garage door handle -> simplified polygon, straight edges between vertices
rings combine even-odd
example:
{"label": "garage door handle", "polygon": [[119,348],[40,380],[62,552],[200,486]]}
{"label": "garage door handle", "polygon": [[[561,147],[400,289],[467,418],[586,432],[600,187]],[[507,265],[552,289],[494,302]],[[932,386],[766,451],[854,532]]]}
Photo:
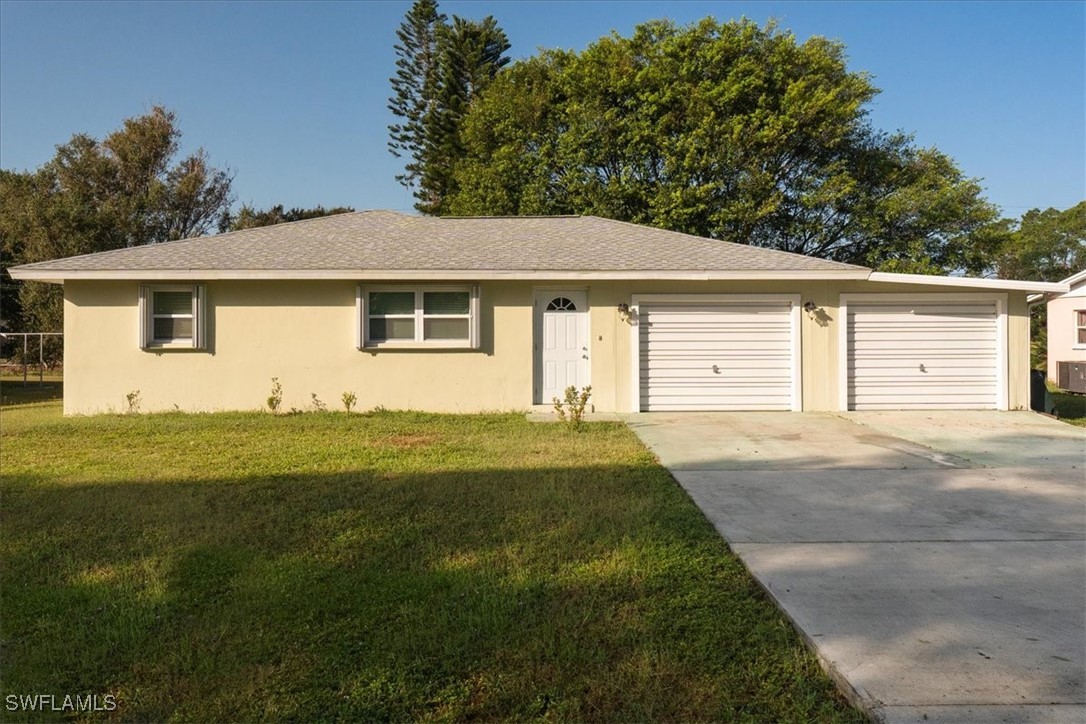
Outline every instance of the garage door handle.
{"label": "garage door handle", "polygon": [[922,362],[919,366],[919,371],[923,373],[926,373],[927,371],[924,364]]}
{"label": "garage door handle", "polygon": [[712,371],[716,374],[720,374],[720,370],[718,366],[714,364],[712,367]]}

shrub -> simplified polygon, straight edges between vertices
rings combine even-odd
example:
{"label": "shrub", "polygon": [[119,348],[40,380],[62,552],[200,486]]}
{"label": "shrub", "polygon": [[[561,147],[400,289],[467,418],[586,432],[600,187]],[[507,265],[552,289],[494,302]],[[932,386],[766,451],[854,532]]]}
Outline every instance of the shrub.
{"label": "shrub", "polygon": [[282,401],[282,387],[277,378],[273,376],[271,392],[266,401],[267,406],[270,412],[275,413],[279,411]]}
{"label": "shrub", "polygon": [[556,397],[553,398],[554,408],[560,420],[567,423],[571,428],[578,429],[582,424],[587,404],[591,394],[591,386],[587,386],[579,391],[574,385],[566,388],[563,401]]}

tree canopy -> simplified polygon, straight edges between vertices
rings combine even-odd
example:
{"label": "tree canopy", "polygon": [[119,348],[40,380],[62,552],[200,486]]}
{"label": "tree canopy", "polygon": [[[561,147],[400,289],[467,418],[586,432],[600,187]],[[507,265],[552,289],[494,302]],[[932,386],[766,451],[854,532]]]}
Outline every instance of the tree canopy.
{"label": "tree canopy", "polygon": [[849,71],[843,45],[817,36],[800,44],[792,34],[744,20],[722,23],[707,19],[685,28],[660,20],[640,25],[630,37],[607,36],[580,52],[546,51],[504,69],[471,104],[460,125],[461,149],[441,212],[455,214],[593,214],[701,235],[899,271],[932,272],[979,269],[1004,237],[995,226],[998,210],[983,198],[978,181],[966,177],[949,157],[933,148],[918,148],[909,135],[879,131],[870,124],[869,108],[878,91],[866,73]]}
{"label": "tree canopy", "polygon": [[231,172],[213,167],[202,148],[178,160],[181,132],[174,113],[157,105],[149,113],[125,120],[123,126],[100,141],[81,133],[57,147],[55,157],[36,171],[20,172],[0,169],[0,252],[3,256],[3,318],[10,324],[22,322],[24,328],[42,331],[59,331],[62,325],[61,288],[37,283],[14,284],[7,274],[6,266],[195,236],[209,232],[233,202]]}
{"label": "tree canopy", "polygon": [[995,273],[1001,278],[1046,281],[1059,281],[1086,269],[1086,200],[1064,211],[1051,208],[1045,210],[1033,209],[1025,213],[1019,222],[1013,222],[1013,228],[995,260]]}

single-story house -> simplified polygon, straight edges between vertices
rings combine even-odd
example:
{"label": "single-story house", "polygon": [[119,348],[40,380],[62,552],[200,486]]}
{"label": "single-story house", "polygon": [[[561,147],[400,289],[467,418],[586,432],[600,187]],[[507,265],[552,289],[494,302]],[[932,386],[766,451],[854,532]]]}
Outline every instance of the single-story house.
{"label": "single-story house", "polygon": [[1030,297],[1030,302],[1047,303],[1047,377],[1062,388],[1086,392],[1086,269],[1069,277],[1061,282],[1069,288],[1063,292],[1051,292]]}
{"label": "single-story house", "polygon": [[356,393],[359,407],[442,411],[521,410],[548,404],[568,386],[590,386],[596,411],[721,410],[811,410],[951,408],[1027,409],[1029,405],[1029,324],[1027,292],[1065,292],[1067,285],[873,272],[867,268],[588,216],[492,218],[436,218],[367,211],[24,265],[10,269],[13,278],[63,283],[65,303],[65,413],[81,414],[124,409],[126,394],[138,390],[142,411],[258,409],[264,405],[275,377],[282,384],[284,408],[309,406],[314,395],[332,408],[346,391]]}

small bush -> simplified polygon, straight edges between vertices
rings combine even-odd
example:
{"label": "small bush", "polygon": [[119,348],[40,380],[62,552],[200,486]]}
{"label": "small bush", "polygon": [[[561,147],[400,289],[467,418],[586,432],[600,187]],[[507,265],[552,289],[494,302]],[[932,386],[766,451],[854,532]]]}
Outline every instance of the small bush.
{"label": "small bush", "polygon": [[272,383],[271,393],[266,400],[266,404],[270,412],[275,413],[279,411],[282,401],[282,387],[277,378],[273,376]]}
{"label": "small bush", "polygon": [[311,405],[314,411],[318,412],[322,412],[326,411],[326,404],[321,401],[318,397],[316,393],[311,393]]}
{"label": "small bush", "polygon": [[591,394],[591,386],[587,386],[579,391],[574,385],[566,388],[563,401],[556,397],[553,398],[553,406],[560,420],[567,423],[571,428],[578,429],[582,424],[587,404]]}
{"label": "small bush", "polygon": [[140,390],[137,389],[130,392],[125,395],[126,405],[126,414],[135,414],[139,412],[141,402],[140,395]]}
{"label": "small bush", "polygon": [[346,391],[342,393],[341,399],[347,413],[351,413],[352,409],[357,402],[357,397],[354,392]]}

